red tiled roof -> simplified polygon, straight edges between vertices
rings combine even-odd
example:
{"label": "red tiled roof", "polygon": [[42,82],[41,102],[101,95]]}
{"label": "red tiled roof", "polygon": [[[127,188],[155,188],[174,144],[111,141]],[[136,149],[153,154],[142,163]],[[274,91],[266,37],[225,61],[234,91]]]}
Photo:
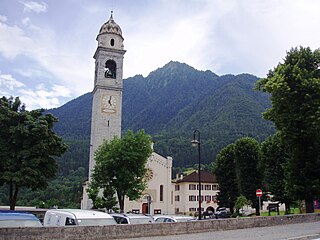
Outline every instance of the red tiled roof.
{"label": "red tiled roof", "polygon": [[[210,172],[203,170],[201,170],[201,182],[204,183],[217,183],[216,176]],[[186,176],[182,179],[177,180],[176,183],[187,182],[197,182],[199,181],[198,172],[199,171],[195,171],[190,174]]]}

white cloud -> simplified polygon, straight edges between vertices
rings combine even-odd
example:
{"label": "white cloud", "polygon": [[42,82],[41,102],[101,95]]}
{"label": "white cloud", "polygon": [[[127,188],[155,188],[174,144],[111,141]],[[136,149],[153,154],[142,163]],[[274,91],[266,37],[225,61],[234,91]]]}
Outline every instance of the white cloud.
{"label": "white cloud", "polygon": [[[49,29],[37,31],[35,37],[32,38],[26,35],[25,31],[17,26],[10,26],[0,22],[0,36],[4,36],[0,38],[0,54],[11,60],[19,58],[19,55],[24,55],[36,62],[38,64],[28,66],[28,68],[21,66],[17,71],[24,76],[40,76],[49,73],[68,88],[73,89],[73,96],[77,96],[91,90],[92,83],[91,79],[93,70],[93,60],[90,58],[83,60],[81,55],[85,52],[80,48],[73,49],[69,42],[66,44],[63,42],[59,41],[59,37]],[[24,22],[26,25],[30,24],[30,19],[26,18],[25,17]]]}
{"label": "white cloud", "polygon": [[33,40],[25,36],[25,34],[23,30],[16,26],[9,26],[6,24],[0,22],[0,54],[1,54],[5,57],[11,59],[15,58],[17,55],[22,54],[26,54],[30,53],[31,49],[34,49],[36,46]]}
{"label": "white cloud", "polygon": [[27,18],[22,19],[22,24],[26,26],[30,29],[35,30],[39,30],[41,29],[33,24],[32,23],[30,18],[29,17],[25,17]]}
{"label": "white cloud", "polygon": [[6,22],[7,21],[7,17],[3,15],[0,15],[0,21],[2,22]]}
{"label": "white cloud", "polygon": [[47,12],[48,5],[44,2],[28,1],[22,1],[24,2],[20,2],[24,5],[24,11],[27,12],[37,12],[35,13]]}
{"label": "white cloud", "polygon": [[0,71],[0,96],[4,96],[8,97],[12,96],[15,97],[19,97],[22,102],[26,104],[27,110],[30,110],[40,108],[52,108],[59,107],[62,103],[60,99],[70,98],[72,92],[67,88],[65,86],[54,84],[51,87],[47,84],[41,83],[37,85],[32,89],[33,86],[29,86],[17,80],[10,74],[3,74],[2,75]]}
{"label": "white cloud", "polygon": [[4,95],[1,92],[2,91],[5,89],[11,91],[15,90],[15,88],[19,88],[25,86],[22,82],[20,82],[13,78],[13,76],[9,74],[0,74],[0,90],[1,95]]}

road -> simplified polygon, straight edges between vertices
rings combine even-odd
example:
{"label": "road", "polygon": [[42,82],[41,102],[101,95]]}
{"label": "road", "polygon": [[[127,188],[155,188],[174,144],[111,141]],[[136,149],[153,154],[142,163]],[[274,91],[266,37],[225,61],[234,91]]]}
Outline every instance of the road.
{"label": "road", "polygon": [[269,227],[254,228],[223,231],[208,232],[204,233],[190,234],[163,236],[140,238],[131,238],[127,240],[194,240],[235,240],[233,239],[242,240],[296,240],[315,239],[320,240],[320,221],[318,222],[296,224],[292,224]]}

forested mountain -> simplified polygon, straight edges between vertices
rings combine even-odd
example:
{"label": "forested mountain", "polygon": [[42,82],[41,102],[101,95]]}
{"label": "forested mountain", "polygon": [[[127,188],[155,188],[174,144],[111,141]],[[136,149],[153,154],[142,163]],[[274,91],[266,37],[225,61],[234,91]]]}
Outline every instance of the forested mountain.
{"label": "forested mountain", "polygon": [[[193,136],[193,132],[196,128],[201,132],[202,148],[202,161],[207,164],[214,160],[216,153],[222,148],[240,137],[247,136],[254,137],[258,140],[262,140],[274,132],[273,124],[262,119],[261,114],[270,103],[268,96],[252,89],[258,78],[252,75],[247,74],[219,76],[210,71],[199,71],[186,64],[175,62],[170,62],[163,67],[152,72],[145,78],[140,75],[124,80],[123,89],[123,109],[122,128],[124,132],[130,129],[136,130],[144,128],[146,132],[152,135],[155,142],[155,150],[165,156],[172,156],[174,160],[174,166],[184,166],[196,164],[196,153],[190,143]],[[82,156],[75,153],[79,151],[88,152],[89,147],[88,143],[90,134],[91,111],[92,97],[90,92],[56,109],[48,110],[60,119],[54,129],[69,142],[88,150],[80,149],[72,144],[68,158],[63,157],[64,161],[63,165],[74,168],[77,164],[87,169],[88,154]],[[74,152],[77,157],[77,163],[73,164],[68,163]]]}
{"label": "forested mountain", "polygon": [[[163,67],[152,72],[146,77],[139,75],[123,80],[123,89],[122,131],[143,129],[152,136],[155,143],[155,151],[164,156],[172,156],[174,167],[184,167],[191,166],[197,163],[197,151],[191,147],[191,141],[193,137],[193,131],[197,128],[201,133],[201,141],[202,163],[209,164],[215,159],[215,155],[224,147],[240,137],[249,136],[261,141],[274,132],[273,124],[262,119],[261,114],[270,104],[268,95],[253,90],[257,77],[247,74],[219,76],[210,71],[199,71],[188,65],[177,62],[170,62]],[[72,207],[79,206],[81,194],[81,182],[87,177],[89,156],[89,143],[91,123],[91,116],[92,96],[90,92],[73,100],[58,108],[47,110],[60,119],[53,129],[70,145],[68,151],[58,160],[59,168],[59,175],[51,183],[47,191],[38,191],[34,194],[29,191],[22,193],[24,200],[17,203],[36,205],[36,200],[46,201],[46,207],[55,204],[66,207]],[[4,205],[3,196],[0,190],[0,200]]]}

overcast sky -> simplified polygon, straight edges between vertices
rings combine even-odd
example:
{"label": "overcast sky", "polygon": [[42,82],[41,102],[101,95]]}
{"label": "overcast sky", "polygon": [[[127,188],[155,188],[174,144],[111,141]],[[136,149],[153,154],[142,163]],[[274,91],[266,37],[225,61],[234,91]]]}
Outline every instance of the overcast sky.
{"label": "overcast sky", "polygon": [[93,55],[97,46],[96,37],[100,28],[110,17],[110,10],[114,11],[113,17],[123,30],[124,46],[127,51],[124,58],[124,79],[141,73],[145,77],[152,71],[163,66],[171,60],[183,62],[199,70],[210,70],[218,75],[248,73],[263,77],[285,57],[287,51],[296,46],[310,46],[313,50],[320,47],[320,0],[117,0],[0,0],[0,96],[19,96],[27,106],[27,110],[38,108],[50,108],[57,107],[93,89],[94,63]]}

